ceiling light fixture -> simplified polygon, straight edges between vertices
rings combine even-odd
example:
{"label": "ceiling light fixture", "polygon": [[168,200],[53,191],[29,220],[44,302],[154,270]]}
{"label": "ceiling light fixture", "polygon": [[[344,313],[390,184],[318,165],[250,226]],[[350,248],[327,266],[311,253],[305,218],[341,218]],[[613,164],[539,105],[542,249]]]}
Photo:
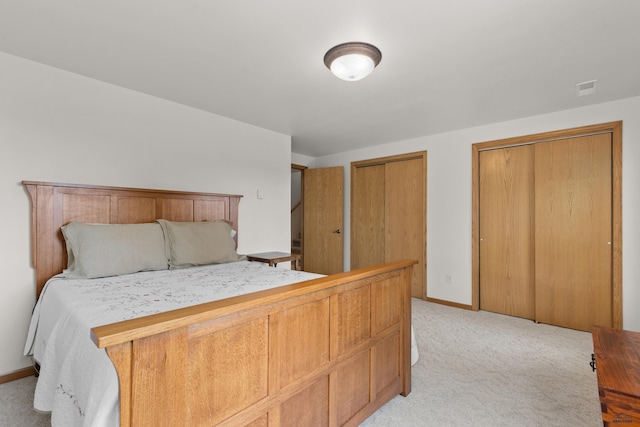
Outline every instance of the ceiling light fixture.
{"label": "ceiling light fixture", "polygon": [[380,50],[376,47],[370,44],[361,42],[350,42],[337,45],[330,49],[324,56],[324,62],[334,75],[343,80],[350,81],[356,81],[368,76],[380,62],[382,57]]}

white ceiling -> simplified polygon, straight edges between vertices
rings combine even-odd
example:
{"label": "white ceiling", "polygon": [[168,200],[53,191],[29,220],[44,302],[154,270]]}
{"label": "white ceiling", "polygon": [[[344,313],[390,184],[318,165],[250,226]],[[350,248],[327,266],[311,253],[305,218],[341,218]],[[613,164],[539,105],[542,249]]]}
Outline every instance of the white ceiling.
{"label": "white ceiling", "polygon": [[[636,0],[314,0],[64,0],[1,0],[0,5],[0,51],[293,136],[293,152],[317,156],[416,137],[640,95],[640,1]],[[370,76],[358,82],[344,82],[331,75],[322,62],[328,48],[347,41],[371,42],[382,51],[382,62]],[[597,94],[577,98],[575,84],[598,78]]]}

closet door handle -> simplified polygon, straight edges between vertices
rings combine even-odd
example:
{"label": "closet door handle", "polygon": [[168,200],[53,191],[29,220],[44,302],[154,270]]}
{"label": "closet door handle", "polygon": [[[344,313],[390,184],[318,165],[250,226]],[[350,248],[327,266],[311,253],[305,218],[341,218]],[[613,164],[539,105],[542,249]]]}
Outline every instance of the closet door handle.
{"label": "closet door handle", "polygon": [[341,230],[340,229],[336,229],[338,230],[333,231],[333,233],[340,234],[341,234]]}

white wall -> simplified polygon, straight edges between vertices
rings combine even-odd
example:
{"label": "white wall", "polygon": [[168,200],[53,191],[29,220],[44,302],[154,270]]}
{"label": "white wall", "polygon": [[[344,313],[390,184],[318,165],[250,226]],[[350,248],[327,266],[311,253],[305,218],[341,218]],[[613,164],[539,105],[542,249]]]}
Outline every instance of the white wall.
{"label": "white wall", "polygon": [[291,163],[294,164],[301,166],[313,167],[314,161],[315,159],[312,157],[300,154],[295,153],[291,153]]}
{"label": "white wall", "polygon": [[[343,165],[345,170],[345,218],[350,218],[350,162],[402,153],[427,150],[427,293],[429,297],[464,304],[471,304],[472,291],[471,286],[471,145],[475,143],[614,121],[623,120],[623,328],[640,331],[640,226],[640,96],[619,101],[452,132],[408,140],[340,154],[315,158],[314,167],[336,166]],[[345,266],[349,267],[350,251],[350,228],[347,220],[345,226]],[[452,284],[445,284],[445,275],[452,276]]]}
{"label": "white wall", "polygon": [[[239,215],[239,253],[246,253],[273,250],[288,251],[290,243],[290,137],[21,59],[0,52],[0,197],[3,201],[0,218],[5,227],[0,252],[2,263],[2,278],[0,285],[0,376],[30,365],[30,360],[21,356],[31,311],[35,301],[34,275],[30,262],[30,207],[28,195],[20,183],[25,180],[242,194]],[[257,188],[263,191],[263,199],[256,199]]]}

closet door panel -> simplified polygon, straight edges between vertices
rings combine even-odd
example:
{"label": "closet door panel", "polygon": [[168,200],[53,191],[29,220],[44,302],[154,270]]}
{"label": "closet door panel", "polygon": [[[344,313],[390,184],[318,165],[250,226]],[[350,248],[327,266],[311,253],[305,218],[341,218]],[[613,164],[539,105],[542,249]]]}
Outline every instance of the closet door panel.
{"label": "closet door panel", "polygon": [[383,263],[385,262],[385,164],[374,165],[356,168],[353,178],[352,186],[351,237],[351,269],[357,269]]}
{"label": "closet door panel", "polygon": [[612,326],[612,175],[611,134],[601,134],[535,144],[535,237],[536,321],[588,331],[592,325]]}
{"label": "closet door panel", "polygon": [[534,201],[534,175],[533,171],[534,149],[532,145],[521,146],[480,152],[479,184],[480,194],[480,309],[529,319],[533,319],[535,314],[534,307],[535,294],[534,285],[534,234],[533,223]]}
{"label": "closet door panel", "polygon": [[424,227],[425,222],[424,189],[424,162],[422,158],[387,163],[385,173],[385,204],[386,232],[385,236],[386,248],[386,261],[392,261],[402,259],[416,259],[419,263],[413,268],[412,297],[424,298],[425,287],[426,231]]}

